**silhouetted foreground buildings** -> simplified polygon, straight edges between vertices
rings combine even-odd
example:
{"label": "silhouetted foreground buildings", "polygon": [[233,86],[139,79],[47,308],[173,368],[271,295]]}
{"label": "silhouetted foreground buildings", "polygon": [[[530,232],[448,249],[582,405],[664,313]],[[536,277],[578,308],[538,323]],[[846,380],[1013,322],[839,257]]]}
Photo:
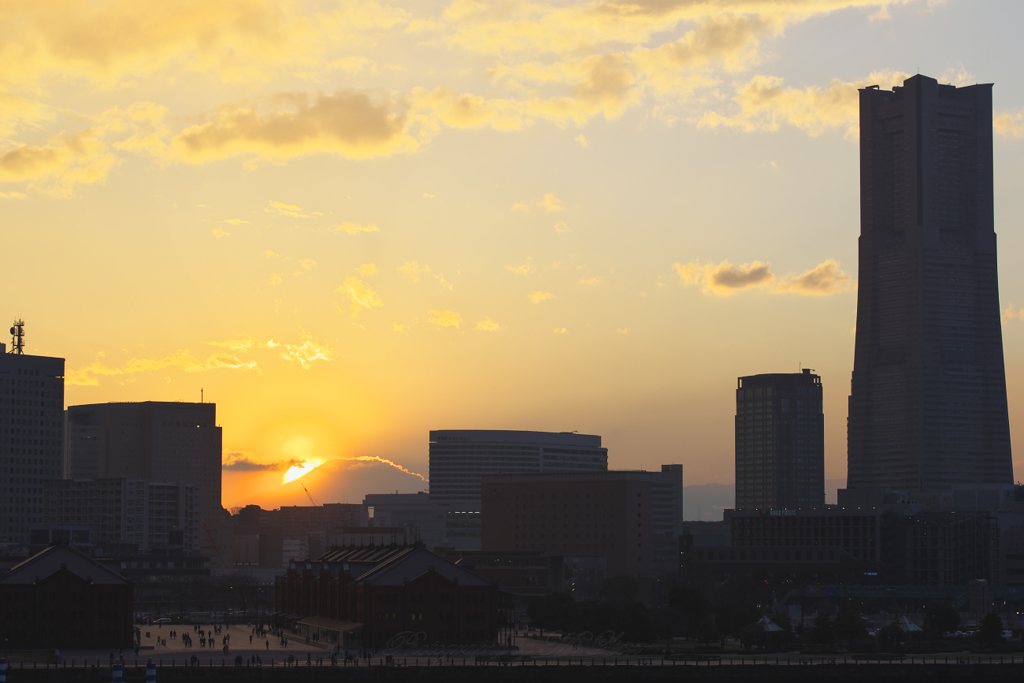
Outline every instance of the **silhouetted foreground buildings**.
{"label": "silhouetted foreground buildings", "polygon": [[316,635],[323,643],[381,647],[400,632],[423,632],[426,643],[490,643],[499,639],[499,629],[509,626],[500,592],[496,585],[421,547],[396,546],[389,548],[352,548],[333,550],[312,561],[292,562],[286,574],[276,579],[276,618],[303,635]]}
{"label": "silhouetted foreground buildings", "polygon": [[133,647],[133,587],[131,582],[120,574],[67,545],[56,545],[48,548],[22,562],[0,577],[0,639],[6,647],[36,649],[43,647],[70,648]]}
{"label": "silhouetted foreground buildings", "polygon": [[6,352],[6,344],[0,344],[0,544],[13,546],[28,545],[31,526],[44,523],[44,481],[61,478],[64,395],[64,359]]}

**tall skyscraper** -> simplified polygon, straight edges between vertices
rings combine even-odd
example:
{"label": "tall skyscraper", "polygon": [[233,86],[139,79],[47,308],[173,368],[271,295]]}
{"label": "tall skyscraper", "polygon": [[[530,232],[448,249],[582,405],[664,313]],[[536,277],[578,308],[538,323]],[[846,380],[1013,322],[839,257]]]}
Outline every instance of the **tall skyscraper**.
{"label": "tall skyscraper", "polygon": [[[6,345],[0,343],[0,543],[28,545],[30,526],[44,523],[44,481],[61,478],[63,445],[64,359],[6,352]],[[14,351],[22,351],[16,341]]]}
{"label": "tall skyscraper", "polygon": [[859,285],[855,352],[848,421],[848,488],[886,488],[915,492],[942,489],[956,483],[1013,483],[997,279],[996,240],[993,221],[992,86],[986,84],[958,88],[918,74],[890,92],[874,86],[860,90],[861,230],[859,245]]}
{"label": "tall skyscraper", "polygon": [[70,479],[124,478],[163,483],[189,484],[196,487],[201,522],[209,525],[221,517],[221,482],[222,428],[216,425],[216,403],[142,402],[137,403],[112,403],[69,406],[66,413],[65,476]]}
{"label": "tall skyscraper", "polygon": [[763,374],[739,378],[736,394],[735,445],[736,509],[791,509],[824,505],[824,426],[821,377],[804,368],[801,373]]}

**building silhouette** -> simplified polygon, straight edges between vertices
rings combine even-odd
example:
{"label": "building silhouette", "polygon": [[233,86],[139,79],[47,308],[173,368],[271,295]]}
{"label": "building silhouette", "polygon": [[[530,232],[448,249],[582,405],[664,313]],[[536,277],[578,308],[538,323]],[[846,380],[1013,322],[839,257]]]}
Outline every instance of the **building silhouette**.
{"label": "building silhouette", "polygon": [[221,481],[222,429],[216,423],[216,403],[142,402],[137,403],[111,403],[71,406],[66,410],[64,468],[65,478],[78,480],[120,478],[150,482],[185,484],[195,487],[191,495],[198,512],[202,545],[209,541],[209,529],[221,519]]}
{"label": "building silhouette", "polygon": [[22,354],[18,336],[13,353],[6,353],[6,344],[0,344],[0,543],[28,546],[31,526],[44,524],[44,481],[51,479],[60,479],[62,470],[64,385],[65,359]]}
{"label": "building silhouette", "polygon": [[739,378],[736,395],[735,443],[736,508],[765,510],[810,507],[824,505],[824,422],[822,406],[822,387],[820,377],[805,368],[801,373],[763,374]]}
{"label": "building silhouette", "polygon": [[1012,468],[997,280],[996,243],[993,220],[992,124],[991,84],[957,88],[918,74],[888,92],[874,86],[860,90],[861,222],[856,339],[848,422],[848,489],[888,488],[911,492],[936,490],[962,483],[1012,484]]}
{"label": "building silhouette", "polygon": [[557,433],[505,430],[437,430],[429,432],[429,473],[431,502],[440,505],[445,513],[445,537],[448,544],[459,549],[480,549],[481,476],[493,474],[510,474],[607,471],[607,449],[602,447],[600,436],[571,433]]}
{"label": "building silhouette", "polygon": [[682,527],[682,465],[662,465],[661,471],[599,471],[595,472],[487,475],[482,478],[482,549],[489,551],[537,550],[556,556],[604,556],[607,576],[628,575],[645,580],[678,573],[678,542]]}

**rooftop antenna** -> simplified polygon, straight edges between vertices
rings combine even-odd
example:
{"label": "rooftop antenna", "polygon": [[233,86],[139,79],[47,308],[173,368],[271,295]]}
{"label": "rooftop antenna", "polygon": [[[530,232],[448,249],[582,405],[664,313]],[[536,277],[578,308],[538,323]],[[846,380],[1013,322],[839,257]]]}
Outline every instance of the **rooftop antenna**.
{"label": "rooftop antenna", "polygon": [[201,389],[201,403],[205,402],[204,401],[204,391],[202,387]]}
{"label": "rooftop antenna", "polygon": [[24,321],[20,319],[16,319],[10,329],[10,333],[12,336],[12,348],[10,354],[24,355]]}

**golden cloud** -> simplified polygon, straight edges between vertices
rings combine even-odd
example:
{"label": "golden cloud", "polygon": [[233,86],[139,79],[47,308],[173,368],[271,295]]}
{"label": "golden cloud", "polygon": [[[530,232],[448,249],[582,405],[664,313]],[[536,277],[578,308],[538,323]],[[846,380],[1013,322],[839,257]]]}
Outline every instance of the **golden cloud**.
{"label": "golden cloud", "polygon": [[266,211],[290,217],[297,217],[308,218],[308,214],[302,214],[302,210],[299,206],[273,200],[269,200],[269,207]]}
{"label": "golden cloud", "polygon": [[490,317],[486,317],[485,320],[477,322],[475,329],[481,331],[496,331],[500,329],[500,325],[494,321]]}
{"label": "golden cloud", "polygon": [[217,238],[219,238],[230,235],[230,233],[215,227],[212,230],[212,234]]}
{"label": "golden cloud", "polygon": [[75,186],[91,184],[104,181],[112,168],[120,162],[101,139],[105,131],[102,127],[92,127],[71,135],[60,134],[52,137],[43,145],[20,145],[0,152],[0,182],[29,182],[33,188],[55,196],[64,197],[72,196]]}
{"label": "golden cloud", "polygon": [[825,296],[847,291],[856,285],[847,273],[841,270],[839,262],[829,259],[801,274],[792,274],[779,279],[770,271],[770,264],[757,261],[737,266],[727,261],[701,264],[697,260],[686,265],[679,263],[672,264],[684,285],[699,285],[704,293],[725,296],[747,289],[760,289],[775,293],[792,293],[815,296]]}
{"label": "golden cloud", "polygon": [[357,35],[370,35],[408,21],[404,12],[369,0],[353,0],[329,11],[321,11],[300,0],[219,0],[213,3],[199,3],[188,0],[163,0],[153,5],[126,0],[92,3],[62,0],[40,3],[29,0],[16,0],[2,4],[0,26],[11,27],[18,40],[0,34],[6,69],[4,80],[35,84],[42,75],[83,76],[105,84],[141,76],[172,66],[187,72],[208,73],[223,81],[268,81],[279,67],[315,68],[330,45],[350,43]]}
{"label": "golden cloud", "polygon": [[432,316],[429,321],[440,328],[451,327],[459,328],[461,321],[461,315],[449,310],[440,311],[432,308],[429,312]]}
{"label": "golden cloud", "polygon": [[849,290],[854,286],[854,282],[847,273],[841,270],[838,262],[832,259],[828,259],[814,268],[799,275],[791,275],[780,280],[776,288],[778,292],[792,292],[800,294],[816,296],[825,296]]}
{"label": "golden cloud", "polygon": [[543,196],[542,203],[545,209],[550,212],[561,211],[565,210],[565,207],[562,201],[556,197],[553,193],[547,193]]}
{"label": "golden cloud", "polygon": [[567,328],[563,327],[559,328],[554,328],[553,332],[557,334],[565,334],[568,332]]}
{"label": "golden cloud", "polygon": [[774,131],[784,122],[801,129],[815,137],[827,129],[842,128],[850,138],[856,138],[859,127],[859,89],[875,83],[885,89],[900,84],[910,75],[894,71],[878,71],[859,81],[849,82],[835,79],[825,88],[810,87],[803,89],[785,87],[782,78],[758,75],[738,88],[733,99],[736,108],[732,117],[708,111],[700,120],[697,126],[710,128],[727,127],[747,131],[765,130]]}
{"label": "golden cloud", "polygon": [[770,271],[770,264],[757,261],[736,266],[728,261],[723,261],[717,264],[709,263],[703,265],[695,261],[685,265],[676,262],[673,266],[685,285],[700,285],[704,294],[728,295],[740,290],[752,288],[770,288],[775,280],[775,276]]}
{"label": "golden cloud", "polygon": [[596,276],[589,278],[581,278],[579,281],[580,284],[589,285],[593,285],[600,284],[604,279],[600,276]]}
{"label": "golden cloud", "polygon": [[379,272],[375,264],[371,263],[365,263],[360,266],[359,270],[360,276],[367,277],[373,275]]}
{"label": "golden cloud", "polygon": [[188,351],[180,350],[172,354],[159,358],[132,358],[119,368],[110,367],[97,361],[81,368],[68,370],[65,379],[66,383],[75,385],[92,386],[98,385],[98,376],[127,375],[162,370],[168,368],[175,368],[191,373],[217,369],[238,369],[249,370],[257,367],[256,361],[245,362],[233,355],[224,353],[215,353],[202,360],[197,359]]}
{"label": "golden cloud", "polygon": [[1011,138],[1020,138],[1024,137],[1024,108],[1015,113],[1007,112],[993,116],[993,128],[996,133],[1004,137]]}
{"label": "golden cloud", "polygon": [[312,154],[336,154],[354,160],[414,151],[419,143],[407,132],[405,115],[392,100],[357,91],[342,91],[332,95],[309,96],[303,93],[282,94],[273,99],[271,111],[261,112],[257,106],[227,105],[218,110],[212,121],[188,127],[171,140],[171,153],[180,160],[197,163],[246,155],[254,155],[282,159]]}
{"label": "golden cloud", "polygon": [[327,345],[320,345],[313,342],[309,335],[303,334],[304,339],[302,343],[297,345],[293,345],[285,344],[283,349],[280,353],[281,358],[293,362],[299,363],[303,369],[308,369],[312,363],[318,360],[327,361],[331,360],[332,354]]}
{"label": "golden cloud", "polygon": [[342,285],[338,287],[336,291],[344,294],[350,299],[350,305],[351,317],[356,318],[361,310],[384,306],[377,293],[366,287],[360,279],[355,276],[347,276]]}
{"label": "golden cloud", "polygon": [[549,299],[554,298],[555,295],[547,292],[541,291],[536,291],[528,295],[528,296],[533,303],[538,304],[543,301]]}
{"label": "golden cloud", "polygon": [[528,263],[519,266],[515,266],[507,265],[506,270],[519,275],[529,275],[533,270],[533,266]]}

